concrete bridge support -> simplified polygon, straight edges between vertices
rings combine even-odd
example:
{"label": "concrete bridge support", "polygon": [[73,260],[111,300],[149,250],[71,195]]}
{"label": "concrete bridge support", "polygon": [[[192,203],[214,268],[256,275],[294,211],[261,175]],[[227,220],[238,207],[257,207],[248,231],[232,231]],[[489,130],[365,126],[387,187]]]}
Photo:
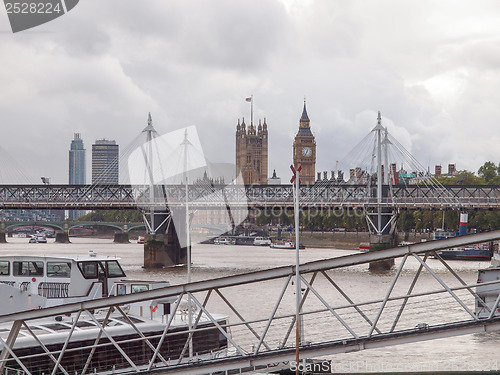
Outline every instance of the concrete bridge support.
{"label": "concrete bridge support", "polygon": [[128,226],[126,222],[124,225],[124,231],[122,232],[115,232],[114,237],[114,243],[130,243],[129,239]]}
{"label": "concrete bridge support", "polygon": [[129,238],[129,233],[127,232],[115,232],[114,235],[114,243],[130,243]]}
{"label": "concrete bridge support", "polygon": [[70,243],[68,232],[60,231],[56,231],[55,236],[55,242],[58,243]]}
{"label": "concrete bridge support", "polygon": [[6,243],[5,228],[5,222],[2,220],[0,224],[0,243]]}
{"label": "concrete bridge support", "polygon": [[[374,235],[370,236],[370,252],[382,250],[392,248],[393,238],[392,234],[384,234],[380,235]],[[389,270],[393,267],[395,263],[393,258],[386,260],[380,260],[369,263],[369,271],[385,271]]]}
{"label": "concrete bridge support", "polygon": [[[177,229],[173,220],[168,219],[154,234],[149,234],[145,236],[144,251],[144,268],[160,268],[169,267],[186,264],[187,258],[187,247],[182,247],[179,238],[185,238],[185,228],[180,224]],[[176,210],[174,214],[179,220],[174,221],[179,224],[185,222],[185,214],[180,210]],[[160,223],[166,219],[169,214],[166,212],[155,214],[155,221]]]}

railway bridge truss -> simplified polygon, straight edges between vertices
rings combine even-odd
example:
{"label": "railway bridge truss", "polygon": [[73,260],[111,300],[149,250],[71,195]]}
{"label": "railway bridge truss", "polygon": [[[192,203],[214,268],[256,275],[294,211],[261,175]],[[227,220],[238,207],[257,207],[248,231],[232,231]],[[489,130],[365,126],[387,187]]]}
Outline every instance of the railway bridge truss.
{"label": "railway bridge truss", "polygon": [[[77,329],[80,317],[85,315],[95,322],[106,342],[102,343],[98,339],[89,341],[90,356],[107,346],[120,353],[116,368],[100,371],[114,371],[143,372],[160,369],[162,373],[183,374],[208,373],[263,366],[276,366],[295,359],[295,284],[296,266],[286,266],[242,274],[172,286],[129,295],[125,295],[0,316],[0,324],[12,323],[8,337],[0,339],[3,350],[0,358],[1,366],[16,367],[28,374],[29,355],[16,355],[16,338],[21,335],[33,336],[44,348],[43,354],[53,364],[52,373],[72,374],[72,370],[62,365],[64,356],[70,355],[72,335]],[[500,230],[426,242],[377,251],[356,254],[301,264],[299,268],[302,291],[300,306],[301,337],[300,358],[314,358],[348,352],[500,329],[500,316],[496,315],[500,299],[500,294],[489,308],[476,292],[476,288],[486,284],[464,279],[436,252],[441,249],[500,239]],[[169,328],[174,316],[186,313],[180,311],[181,298],[190,298],[194,306],[191,333],[195,335],[204,329],[198,325],[201,314],[209,319],[227,342],[229,348],[203,357],[188,357],[189,337],[186,337],[184,348],[179,358],[166,358],[159,353],[160,344],[175,335]],[[162,335],[145,337],[138,328],[135,335],[123,341],[113,337],[108,318],[112,311],[123,313],[124,320],[127,303],[162,299],[168,297],[178,297],[165,319],[165,328]],[[353,288],[346,277],[353,268],[360,267],[366,269],[369,262],[396,258],[396,266],[387,276],[386,289],[370,291],[368,298],[360,298],[363,294]],[[50,351],[33,327],[37,319],[64,315],[73,314],[73,321],[66,329],[67,338],[61,348]],[[131,344],[141,345],[147,354],[141,362],[135,362],[123,348]],[[228,317],[227,324],[220,324],[213,314],[223,314]],[[476,305],[489,312],[478,317],[475,312]],[[493,289],[500,288],[500,280],[489,282]],[[91,373],[95,370],[87,366],[82,373]],[[421,283],[422,278],[433,281]]]}
{"label": "railway bridge truss", "polygon": [[[331,208],[367,208],[432,209],[436,210],[447,209],[462,209],[491,210],[500,208],[500,186],[481,185],[386,185],[388,193],[378,200],[375,195],[376,186],[330,183],[318,183],[313,186],[300,186],[300,207],[306,209]],[[132,209],[140,207],[145,209],[182,206],[186,200],[186,190],[184,185],[155,185],[156,194],[150,195],[150,186],[126,185],[0,185],[0,209]],[[293,208],[293,192],[292,185],[254,185],[250,186],[238,185],[191,184],[188,190],[189,205],[197,209],[208,208],[217,204],[228,205],[232,207],[244,205],[255,208]]]}

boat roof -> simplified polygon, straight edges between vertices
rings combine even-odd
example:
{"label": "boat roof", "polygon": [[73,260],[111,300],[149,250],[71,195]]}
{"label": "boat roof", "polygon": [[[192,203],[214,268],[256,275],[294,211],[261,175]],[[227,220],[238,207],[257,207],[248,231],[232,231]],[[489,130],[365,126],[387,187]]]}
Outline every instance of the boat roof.
{"label": "boat roof", "polygon": [[113,256],[100,256],[94,253],[93,255],[88,254],[65,255],[40,255],[42,256],[34,255],[20,255],[0,256],[0,260],[19,261],[33,260],[34,261],[96,261],[100,261],[119,260],[120,258]]}

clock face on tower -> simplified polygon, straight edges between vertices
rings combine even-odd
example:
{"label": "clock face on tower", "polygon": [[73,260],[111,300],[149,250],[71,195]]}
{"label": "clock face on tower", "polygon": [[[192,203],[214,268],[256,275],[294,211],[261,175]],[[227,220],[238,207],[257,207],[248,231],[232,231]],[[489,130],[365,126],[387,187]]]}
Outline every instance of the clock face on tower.
{"label": "clock face on tower", "polygon": [[312,154],[312,149],[309,147],[303,147],[302,150],[302,155],[305,157],[310,157]]}

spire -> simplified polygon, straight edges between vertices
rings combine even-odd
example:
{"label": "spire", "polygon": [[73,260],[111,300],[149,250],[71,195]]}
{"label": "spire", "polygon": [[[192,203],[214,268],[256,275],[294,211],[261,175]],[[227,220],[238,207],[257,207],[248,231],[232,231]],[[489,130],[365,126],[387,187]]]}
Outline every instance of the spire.
{"label": "spire", "polygon": [[153,126],[152,117],[150,111],[148,114],[148,118],[147,122],[148,124],[146,128],[144,128],[142,132],[149,132],[156,133],[156,131]]}
{"label": "spire", "polygon": [[380,130],[384,130],[386,129],[382,126],[381,121],[381,116],[380,111],[378,111],[377,122],[377,124],[375,128],[371,130],[374,131]]}
{"label": "spire", "polygon": [[310,122],[310,120],[307,113],[306,106],[306,101],[304,97],[304,103],[302,115],[300,120],[301,124],[303,122]]}

